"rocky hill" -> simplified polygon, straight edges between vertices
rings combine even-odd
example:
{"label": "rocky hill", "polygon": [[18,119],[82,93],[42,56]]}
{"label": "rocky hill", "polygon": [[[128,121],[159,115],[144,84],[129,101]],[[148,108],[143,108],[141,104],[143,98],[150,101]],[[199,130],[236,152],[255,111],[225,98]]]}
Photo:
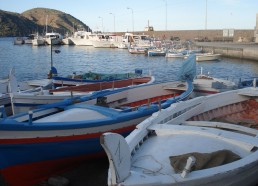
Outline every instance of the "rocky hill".
{"label": "rocky hill", "polygon": [[15,36],[25,36],[35,32],[44,33],[46,32],[46,21],[47,23],[47,32],[58,32],[64,35],[66,32],[73,33],[73,28],[75,29],[80,26],[86,30],[92,30],[81,21],[70,15],[60,11],[52,9],[42,8],[36,8],[29,10],[22,13],[21,14],[0,10],[0,37]]}

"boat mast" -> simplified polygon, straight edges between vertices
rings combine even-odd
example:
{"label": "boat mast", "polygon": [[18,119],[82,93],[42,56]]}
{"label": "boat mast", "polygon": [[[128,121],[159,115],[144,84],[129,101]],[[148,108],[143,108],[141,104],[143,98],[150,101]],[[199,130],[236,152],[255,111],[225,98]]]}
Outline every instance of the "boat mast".
{"label": "boat mast", "polygon": [[48,33],[48,25],[47,27],[48,21],[48,14],[46,17],[46,33]]}

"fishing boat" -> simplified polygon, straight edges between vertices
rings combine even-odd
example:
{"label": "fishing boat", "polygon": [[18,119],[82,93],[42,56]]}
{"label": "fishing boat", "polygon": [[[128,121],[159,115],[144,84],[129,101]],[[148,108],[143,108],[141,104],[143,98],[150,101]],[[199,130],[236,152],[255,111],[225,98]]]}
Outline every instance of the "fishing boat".
{"label": "fishing boat", "polygon": [[[191,79],[196,75],[192,74],[183,74],[179,77],[186,77],[185,81],[172,82],[168,82],[157,84],[152,84],[141,86],[114,90],[110,90],[94,93],[91,97],[87,96],[73,99],[69,99],[53,104],[43,105],[39,108],[26,113],[22,113],[9,117],[3,117],[0,121],[0,160],[0,167],[1,175],[7,184],[12,185],[23,185],[30,186],[47,177],[81,162],[86,159],[96,157],[104,154],[103,150],[99,142],[100,135],[105,132],[117,132],[126,136],[134,129],[135,125],[142,121],[156,111],[167,108],[172,104],[188,98],[193,89]],[[188,60],[190,60],[195,63],[195,56]],[[195,68],[187,72],[195,72]],[[3,108],[2,111],[2,116],[5,116]]]}
{"label": "fishing boat", "polygon": [[30,80],[26,81],[18,82],[14,74],[15,74],[15,70],[12,68],[9,73],[8,78],[2,79],[0,79],[0,106],[4,106],[6,111],[6,114],[9,115],[13,114],[13,111],[11,102],[11,98],[10,94],[15,93],[22,93],[26,92],[37,91],[45,89],[50,89],[48,88],[52,87],[52,81],[48,79],[34,80]]}
{"label": "fishing boat", "polygon": [[148,56],[165,56],[166,54],[166,49],[160,48],[156,48],[158,49],[151,49],[147,51]]}
{"label": "fishing boat", "polygon": [[190,185],[194,186],[201,185],[232,185],[236,186],[245,185],[256,185],[258,181],[258,154],[257,147],[258,143],[257,138],[258,134],[257,125],[258,118],[256,113],[258,108],[257,97],[258,99],[258,88],[250,88],[240,89],[207,96],[200,97],[174,104],[168,108],[154,114],[149,118],[140,123],[132,133],[124,139],[121,135],[112,133],[106,133],[101,136],[100,141],[109,159],[108,185],[122,185],[126,186],[133,185]]}
{"label": "fishing boat", "polygon": [[129,53],[134,54],[146,54],[147,50],[147,48],[134,46],[133,47],[129,47],[128,49]]}
{"label": "fishing boat", "polygon": [[64,86],[72,86],[82,84],[86,84],[95,83],[112,81],[116,80],[127,79],[136,77],[140,77],[142,74],[142,70],[140,69],[135,69],[135,72],[133,73],[127,73],[109,74],[92,72],[90,71],[86,73],[76,75],[76,73],[67,77],[62,77],[57,75],[57,71],[55,67],[52,67],[51,70],[54,75],[53,74],[52,80],[55,87]]}
{"label": "fishing boat", "polygon": [[107,82],[102,82],[89,84],[85,84],[76,86],[60,87],[56,89],[49,89],[45,90],[41,89],[33,90],[29,91],[15,92],[11,94],[12,105],[13,113],[16,114],[22,112],[27,112],[35,108],[40,105],[53,103],[77,96],[81,96],[92,95],[93,92],[97,91],[101,91],[109,89],[112,90],[119,88],[139,86],[146,84],[150,84],[154,82],[155,78],[152,76],[147,76],[145,77],[139,77],[122,80],[111,81]]}
{"label": "fishing boat", "polygon": [[194,88],[193,94],[191,96],[192,98],[200,96],[205,96],[222,92],[232,90],[239,88],[239,86],[234,82],[226,79],[218,78],[213,77],[208,74],[203,74],[203,69],[201,66],[201,71],[199,75],[197,75],[193,82]]}
{"label": "fishing boat", "polygon": [[180,52],[175,50],[171,50],[167,52],[165,56],[165,57],[170,58],[185,58],[185,54],[182,52]]}
{"label": "fishing boat", "polygon": [[204,61],[213,61],[220,60],[221,56],[221,54],[206,53],[200,53],[196,54],[196,60],[197,62]]}

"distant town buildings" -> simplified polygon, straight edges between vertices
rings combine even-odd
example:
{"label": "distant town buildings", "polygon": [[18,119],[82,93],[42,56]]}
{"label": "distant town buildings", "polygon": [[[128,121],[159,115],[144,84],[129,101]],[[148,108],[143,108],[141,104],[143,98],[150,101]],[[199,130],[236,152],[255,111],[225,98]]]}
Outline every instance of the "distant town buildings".
{"label": "distant town buildings", "polygon": [[154,30],[153,26],[149,26],[149,19],[148,22],[148,26],[144,28],[144,31],[154,31]]}

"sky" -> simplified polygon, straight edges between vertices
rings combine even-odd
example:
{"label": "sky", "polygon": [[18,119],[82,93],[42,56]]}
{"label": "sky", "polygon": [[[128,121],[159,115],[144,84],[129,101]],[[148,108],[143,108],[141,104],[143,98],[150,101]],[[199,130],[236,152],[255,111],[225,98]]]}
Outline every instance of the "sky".
{"label": "sky", "polygon": [[[57,1],[51,0],[0,0],[0,9],[6,11],[20,13],[33,8],[49,8],[58,10],[69,14],[80,20],[90,27],[94,31],[99,30],[107,32],[117,31],[115,32],[138,31],[143,31],[147,25],[153,26],[155,31],[162,30],[201,30],[205,29],[207,24],[207,29],[253,29],[256,25],[256,15],[258,12],[258,0],[95,0],[61,0]],[[206,7],[206,1],[207,3],[207,10]]]}

